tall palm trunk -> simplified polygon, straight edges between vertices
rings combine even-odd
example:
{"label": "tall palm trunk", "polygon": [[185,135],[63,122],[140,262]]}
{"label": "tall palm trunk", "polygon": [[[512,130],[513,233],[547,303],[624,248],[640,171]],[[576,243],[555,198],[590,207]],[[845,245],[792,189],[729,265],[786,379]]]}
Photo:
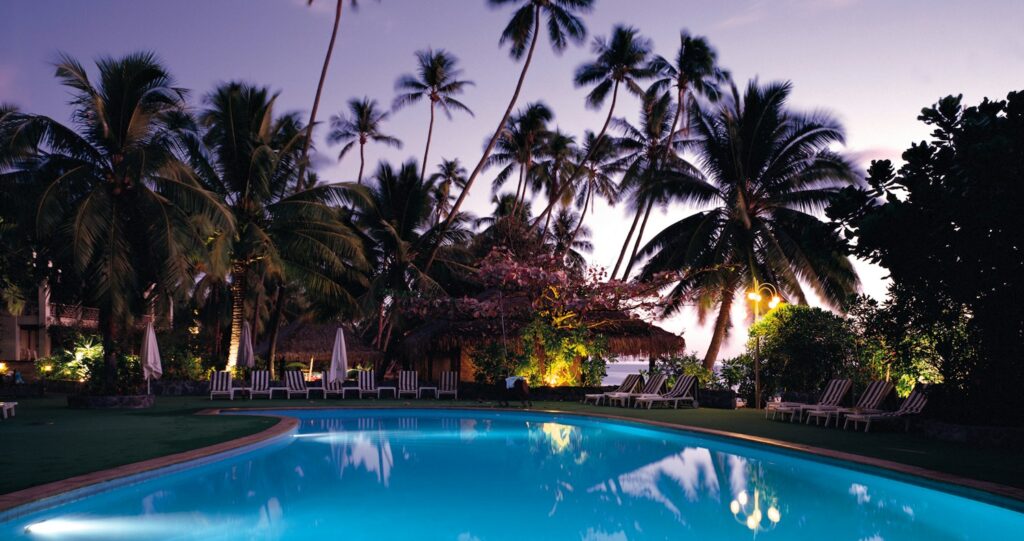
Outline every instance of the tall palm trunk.
{"label": "tall palm trunk", "polygon": [[423,183],[427,166],[430,147],[432,138],[432,134],[435,120],[435,103],[432,99],[430,110],[430,119],[426,144],[423,160],[421,167],[420,183]]}
{"label": "tall palm trunk", "polygon": [[585,199],[581,211],[580,218],[568,241],[566,251],[570,250],[576,239],[580,230],[581,230],[586,214],[589,203],[590,204],[593,191],[592,185],[588,183]]}
{"label": "tall palm trunk", "polygon": [[247,291],[246,276],[247,269],[244,263],[240,262],[235,262],[232,269],[232,281],[231,285],[232,299],[232,313],[230,337],[229,353],[227,365],[230,368],[236,365],[238,360],[239,349],[242,325],[244,320],[244,304]]}
{"label": "tall palm trunk", "polygon": [[541,7],[539,3],[535,8],[535,22],[530,46],[513,95],[501,120],[496,130],[489,141],[483,155],[470,176],[451,210],[446,218],[438,237],[438,241],[433,247],[424,269],[424,273],[429,272],[447,230],[451,225],[453,219],[458,213],[474,182],[481,172],[483,167],[493,150],[514,108],[520,94],[534,54],[540,31],[541,13]]}
{"label": "tall palm trunk", "polygon": [[271,379],[275,378],[275,363],[276,353],[281,322],[283,315],[284,305],[286,301],[286,287],[282,284],[278,284],[275,307],[270,323],[270,334],[268,354],[268,367]]}
{"label": "tall palm trunk", "polygon": [[519,176],[513,204],[510,210],[510,216],[514,216],[518,209],[519,200],[521,193],[524,189],[524,169],[520,164],[519,169]]}
{"label": "tall palm trunk", "polygon": [[358,174],[358,178],[357,182],[361,185],[363,176],[365,161],[365,155],[364,151],[365,147],[365,143],[360,142],[360,166]]}
{"label": "tall palm trunk", "polygon": [[654,203],[653,199],[648,202],[631,254],[623,274],[622,280],[627,281],[636,260],[636,255],[641,244],[647,222]]}
{"label": "tall palm trunk", "polygon": [[328,69],[338,32],[344,0],[336,0],[336,11],[331,36],[325,57],[309,121],[306,129],[307,131],[305,139],[297,178],[299,183],[304,182],[305,171],[308,159],[308,152],[311,145],[312,133]]}
{"label": "tall palm trunk", "polygon": [[727,330],[730,322],[731,312],[731,308],[734,298],[734,289],[730,283],[723,289],[719,313],[716,320],[711,342],[710,343],[703,362],[705,368],[709,370],[713,368],[722,345]]}
{"label": "tall palm trunk", "polygon": [[612,98],[606,119],[591,148],[587,155],[579,163],[567,180],[555,195],[555,196],[534,223],[535,225],[539,222],[541,218],[551,213],[556,203],[561,199],[562,195],[561,191],[572,185],[578,177],[580,173],[584,168],[583,165],[591,159],[603,141],[613,116],[616,105],[619,86],[619,81],[616,79],[613,89]]}
{"label": "tall palm trunk", "polygon": [[624,242],[610,278],[611,279],[615,279],[629,246],[630,241],[643,213],[644,206],[642,202],[638,207],[631,227]]}

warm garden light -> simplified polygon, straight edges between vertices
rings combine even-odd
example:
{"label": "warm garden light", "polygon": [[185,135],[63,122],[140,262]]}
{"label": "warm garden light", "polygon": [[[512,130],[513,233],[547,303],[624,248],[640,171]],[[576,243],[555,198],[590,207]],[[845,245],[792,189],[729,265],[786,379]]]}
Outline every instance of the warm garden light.
{"label": "warm garden light", "polygon": [[773,296],[769,302],[768,307],[769,305],[769,309],[773,309],[775,308],[782,302],[780,297],[776,296]]}
{"label": "warm garden light", "polygon": [[755,302],[759,302],[762,300],[762,296],[757,292],[756,291],[752,291],[747,294],[747,298],[752,301]]}

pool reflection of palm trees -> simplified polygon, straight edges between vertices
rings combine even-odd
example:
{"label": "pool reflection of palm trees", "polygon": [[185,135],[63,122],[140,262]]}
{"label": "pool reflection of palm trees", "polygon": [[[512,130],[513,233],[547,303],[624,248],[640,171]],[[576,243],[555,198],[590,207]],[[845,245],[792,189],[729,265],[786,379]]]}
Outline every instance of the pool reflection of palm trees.
{"label": "pool reflection of palm trees", "polygon": [[339,479],[343,478],[346,470],[354,468],[363,470],[377,477],[377,482],[387,487],[390,482],[394,461],[391,444],[381,420],[372,418],[336,419],[311,419],[309,425],[325,433],[330,446],[330,464],[337,470]]}

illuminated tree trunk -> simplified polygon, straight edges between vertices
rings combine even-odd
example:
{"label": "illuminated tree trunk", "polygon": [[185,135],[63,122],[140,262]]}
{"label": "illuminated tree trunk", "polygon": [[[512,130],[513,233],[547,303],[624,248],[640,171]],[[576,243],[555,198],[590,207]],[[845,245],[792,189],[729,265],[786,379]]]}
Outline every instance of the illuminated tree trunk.
{"label": "illuminated tree trunk", "polygon": [[731,312],[731,308],[734,298],[734,289],[730,284],[722,293],[721,305],[716,320],[713,335],[703,362],[705,369],[712,369],[715,363],[730,322]]}
{"label": "illuminated tree trunk", "polygon": [[244,308],[245,296],[247,292],[246,275],[246,269],[244,264],[240,262],[235,262],[232,271],[232,281],[231,285],[232,299],[232,313],[230,337],[227,368],[230,369],[237,365],[240,342],[242,325],[244,320]]}

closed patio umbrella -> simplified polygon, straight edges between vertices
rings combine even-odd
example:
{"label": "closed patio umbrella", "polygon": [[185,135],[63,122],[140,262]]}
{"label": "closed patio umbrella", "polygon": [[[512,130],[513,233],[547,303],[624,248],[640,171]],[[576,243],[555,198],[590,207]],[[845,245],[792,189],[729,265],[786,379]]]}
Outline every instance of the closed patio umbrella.
{"label": "closed patio umbrella", "polygon": [[150,381],[153,379],[159,379],[162,375],[162,367],[153,322],[151,321],[147,323],[140,352],[140,359],[147,384],[147,394],[150,394]]}
{"label": "closed patio umbrella", "polygon": [[238,364],[239,367],[243,367],[252,368],[254,365],[254,352],[250,327],[247,321],[242,324],[242,327],[240,341],[240,346],[241,350],[239,355]]}
{"label": "closed patio umbrella", "polygon": [[348,368],[346,347],[343,329],[340,326],[337,330],[329,368],[327,381],[332,382],[337,381],[340,376],[343,380],[347,373]]}

